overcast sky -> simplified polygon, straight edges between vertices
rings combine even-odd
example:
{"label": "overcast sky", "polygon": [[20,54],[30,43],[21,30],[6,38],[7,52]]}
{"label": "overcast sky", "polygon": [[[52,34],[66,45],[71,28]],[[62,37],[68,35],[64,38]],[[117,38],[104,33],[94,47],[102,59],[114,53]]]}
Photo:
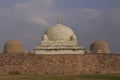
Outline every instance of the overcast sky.
{"label": "overcast sky", "polygon": [[110,48],[112,52],[119,53],[120,51],[120,4],[120,0],[0,0],[0,52],[2,52],[4,45],[7,41],[15,39],[20,41],[24,44],[24,48],[27,50],[32,50],[36,46],[40,44],[41,39],[42,35],[44,32],[44,30],[51,26],[55,25],[56,23],[57,18],[61,18],[61,23],[72,28],[75,33],[77,36],[80,44],[82,44],[86,49],[90,49],[89,48],[90,43],[98,39],[98,38],[105,41],[109,43]]}

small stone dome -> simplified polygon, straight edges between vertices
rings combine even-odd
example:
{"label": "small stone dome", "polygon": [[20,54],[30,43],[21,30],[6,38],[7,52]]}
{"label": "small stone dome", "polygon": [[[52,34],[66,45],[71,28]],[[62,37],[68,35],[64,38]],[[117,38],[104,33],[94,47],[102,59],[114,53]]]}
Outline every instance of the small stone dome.
{"label": "small stone dome", "polygon": [[45,33],[42,38],[43,42],[44,40],[47,41],[48,39],[48,37]]}
{"label": "small stone dome", "polygon": [[20,53],[24,52],[23,46],[21,42],[14,40],[10,40],[12,41],[9,41],[5,44],[3,53]]}
{"label": "small stone dome", "polygon": [[77,39],[76,35],[72,35],[70,38],[70,40],[77,40]]}
{"label": "small stone dome", "polygon": [[101,40],[97,40],[93,42],[90,46],[90,51],[93,53],[110,53],[109,47],[107,42]]}
{"label": "small stone dome", "polygon": [[60,24],[56,24],[55,26],[48,28],[45,32],[45,33],[48,37],[49,40],[70,40],[70,37],[73,35],[75,35],[73,31],[71,31],[73,30],[68,27],[64,25]]}

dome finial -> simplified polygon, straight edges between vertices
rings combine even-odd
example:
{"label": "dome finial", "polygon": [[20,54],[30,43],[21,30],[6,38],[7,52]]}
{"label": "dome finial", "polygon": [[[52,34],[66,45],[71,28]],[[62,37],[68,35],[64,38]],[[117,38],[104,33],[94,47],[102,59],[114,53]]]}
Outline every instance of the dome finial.
{"label": "dome finial", "polygon": [[98,40],[102,40],[101,36],[98,36]]}
{"label": "dome finial", "polygon": [[97,40],[101,40],[101,37],[99,35]]}
{"label": "dome finial", "polygon": [[60,18],[57,19],[57,24],[60,24]]}

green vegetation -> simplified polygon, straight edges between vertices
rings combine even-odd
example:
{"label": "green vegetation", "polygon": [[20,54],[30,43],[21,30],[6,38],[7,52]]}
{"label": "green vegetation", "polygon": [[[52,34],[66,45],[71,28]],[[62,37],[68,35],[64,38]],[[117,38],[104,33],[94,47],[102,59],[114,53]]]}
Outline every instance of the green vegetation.
{"label": "green vegetation", "polygon": [[0,75],[0,80],[120,80],[120,75],[116,75],[118,74],[114,75],[101,74],[97,74],[95,75]]}
{"label": "green vegetation", "polygon": [[94,80],[93,79],[106,80],[120,80],[120,74],[96,74],[92,75],[84,75],[80,76],[83,78],[90,79]]}

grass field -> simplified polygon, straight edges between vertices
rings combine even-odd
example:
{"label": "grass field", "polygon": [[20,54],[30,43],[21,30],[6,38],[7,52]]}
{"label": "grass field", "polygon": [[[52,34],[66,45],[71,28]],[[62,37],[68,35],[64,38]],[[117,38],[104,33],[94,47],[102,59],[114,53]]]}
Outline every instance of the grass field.
{"label": "grass field", "polygon": [[0,75],[0,80],[120,80],[120,75],[114,75],[110,74],[112,75],[103,74],[99,75],[101,74],[98,75],[98,74],[94,75],[71,75],[73,76],[69,75],[63,75],[65,76],[61,75]]}

